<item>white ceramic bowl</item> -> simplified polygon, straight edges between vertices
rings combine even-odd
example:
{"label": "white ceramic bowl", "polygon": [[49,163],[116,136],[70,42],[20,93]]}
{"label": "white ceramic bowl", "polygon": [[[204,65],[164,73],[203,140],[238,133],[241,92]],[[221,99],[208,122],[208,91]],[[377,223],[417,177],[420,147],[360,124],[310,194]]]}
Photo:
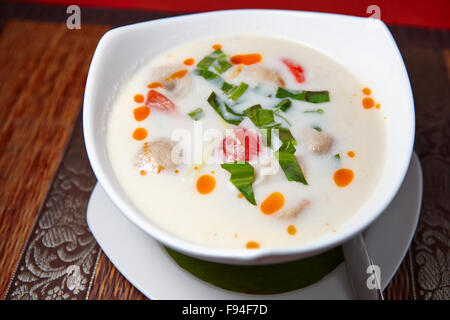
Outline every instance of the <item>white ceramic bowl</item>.
{"label": "white ceramic bowl", "polygon": [[[339,245],[363,230],[378,217],[392,200],[405,176],[412,155],[415,126],[415,117],[412,93],[406,70],[398,49],[385,24],[378,20],[340,15],[305,12],[270,10],[230,10],[188,15],[145,22],[114,29],[106,33],[100,41],[94,55],[88,75],[84,99],[83,118],[85,142],[92,167],[99,182],[117,207],[135,224],[163,244],[191,256],[211,261],[236,264],[262,264],[288,261],[313,255]],[[216,249],[191,243],[166,232],[149,221],[123,192],[112,170],[107,153],[105,139],[107,111],[117,88],[139,64],[173,46],[198,39],[231,34],[253,34],[280,37],[304,43],[332,57],[351,71],[374,91],[385,112],[387,133],[386,166],[373,193],[361,208],[337,232],[296,248],[281,249],[237,250]],[[116,231],[120,238],[120,230]]]}

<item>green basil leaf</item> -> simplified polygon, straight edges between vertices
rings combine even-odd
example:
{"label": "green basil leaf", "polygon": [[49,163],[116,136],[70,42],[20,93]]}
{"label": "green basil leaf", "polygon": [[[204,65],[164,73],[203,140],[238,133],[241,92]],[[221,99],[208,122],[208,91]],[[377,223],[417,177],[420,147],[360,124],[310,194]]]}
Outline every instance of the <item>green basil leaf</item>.
{"label": "green basil leaf", "polygon": [[329,102],[330,100],[328,91],[304,91],[305,93],[305,100],[312,103],[318,103]]}
{"label": "green basil leaf", "polygon": [[280,111],[286,112],[287,109],[291,106],[291,102],[288,98],[282,100],[273,108],[277,109],[282,110]]}
{"label": "green basil leaf", "polygon": [[234,87],[234,86],[226,82],[217,74],[211,71],[207,70],[200,69],[196,69],[195,68],[194,73],[202,77],[206,80],[210,81],[216,86],[220,88],[224,93],[228,95],[230,92]]}
{"label": "green basil leaf", "polygon": [[188,114],[192,119],[196,121],[203,117],[204,116],[204,112],[203,109],[199,108],[198,108],[194,110],[188,113]]}
{"label": "green basil leaf", "polygon": [[286,143],[288,144],[283,144],[278,150],[278,152],[287,152],[293,154],[295,153],[296,149],[292,143]]}
{"label": "green basil leaf", "polygon": [[282,144],[275,154],[279,162],[280,166],[284,172],[288,180],[289,181],[293,181],[300,182],[306,185],[308,184],[294,154],[296,150],[295,145],[297,145],[297,141],[293,136],[289,129],[282,127],[278,128],[278,137]]}
{"label": "green basil leaf", "polygon": [[242,116],[238,116],[234,114],[229,112],[226,108],[225,104],[219,100],[215,92],[213,91],[210,95],[207,100],[208,102],[211,106],[222,118],[224,120],[228,123],[235,125],[239,125],[243,118]]}
{"label": "green basil leaf", "polygon": [[305,100],[305,96],[303,92],[304,91],[289,91],[280,87],[279,87],[276,93],[276,97],[279,98],[290,98],[296,100]]}
{"label": "green basil leaf", "polygon": [[235,162],[233,163],[226,163],[221,165],[221,167],[231,173],[230,181],[245,197],[251,204],[256,205],[256,203],[252,186],[253,181],[254,177],[254,168],[247,162]]}
{"label": "green basil leaf", "polygon": [[222,86],[221,84],[221,89],[225,94],[229,95],[231,91],[234,87],[233,85],[228,83],[224,81],[223,82]]}
{"label": "green basil leaf", "polygon": [[211,71],[202,69],[195,69],[194,72],[195,73],[200,76],[207,80],[212,80],[217,78],[220,76],[215,73]]}
{"label": "green basil leaf", "polygon": [[240,86],[236,86],[228,93],[231,100],[235,101],[245,93],[245,92],[248,88],[249,87],[248,84],[242,82],[238,85]]}
{"label": "green basil leaf", "polygon": [[216,59],[212,57],[208,56],[206,56],[197,64],[197,68],[201,69],[208,70],[209,67],[214,63]]}
{"label": "green basil leaf", "polygon": [[222,51],[221,49],[218,49],[206,56],[197,64],[197,68],[201,69],[208,70],[211,65],[218,59],[221,59],[226,57],[226,56]]}
{"label": "green basil leaf", "polygon": [[[284,172],[288,180],[289,181],[293,181],[300,182],[308,186],[308,184],[294,154],[289,150],[283,149],[283,145],[275,154],[279,162],[280,166]],[[295,147],[294,150],[295,152]]]}
{"label": "green basil leaf", "polygon": [[258,104],[244,110],[244,114],[248,116],[253,123],[259,128],[269,125],[273,123],[274,123],[274,114],[273,110],[266,109],[262,109],[261,105]]}
{"label": "green basil leaf", "polygon": [[319,108],[320,109],[313,110],[309,110],[303,112],[305,113],[315,113],[320,114],[324,113],[324,110]]}
{"label": "green basil leaf", "polygon": [[224,73],[226,71],[233,66],[232,65],[226,58],[225,58],[224,58],[217,60],[217,61],[213,66],[214,69],[220,74]]}
{"label": "green basil leaf", "polygon": [[289,142],[294,144],[295,146],[297,143],[296,141],[289,129],[285,128],[279,128],[279,138],[283,144]]}
{"label": "green basil leaf", "polygon": [[243,117],[246,115],[242,113],[239,113],[235,111],[229,106],[227,105],[229,104],[224,103],[225,109],[225,110],[231,114],[236,116]]}
{"label": "green basil leaf", "polygon": [[276,95],[277,98],[290,98],[296,100],[305,101],[313,103],[318,103],[329,102],[330,100],[328,91],[289,91],[283,88],[278,88]]}
{"label": "green basil leaf", "polygon": [[225,53],[219,48],[212,52],[209,56],[210,57],[217,59],[221,59],[226,57]]}
{"label": "green basil leaf", "polygon": [[242,83],[238,86],[235,86],[226,82],[217,74],[211,71],[202,69],[194,69],[194,73],[200,76],[209,81],[214,85],[222,90],[225,94],[229,96],[231,100],[236,100],[243,94],[244,94],[248,87],[247,83]]}

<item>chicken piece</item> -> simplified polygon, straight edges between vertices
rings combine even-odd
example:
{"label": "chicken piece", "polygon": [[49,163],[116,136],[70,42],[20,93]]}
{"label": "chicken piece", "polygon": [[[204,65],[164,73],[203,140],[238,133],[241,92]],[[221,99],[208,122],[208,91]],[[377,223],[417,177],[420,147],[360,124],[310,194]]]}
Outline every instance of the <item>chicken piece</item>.
{"label": "chicken piece", "polygon": [[333,139],[328,133],[320,132],[312,128],[305,128],[302,132],[302,137],[301,141],[305,146],[309,150],[316,153],[320,154],[324,154],[328,153],[331,148],[333,144]]}
{"label": "chicken piece", "polygon": [[229,77],[229,80],[232,80],[239,76],[243,69],[243,65],[242,64],[238,64],[240,65],[237,65],[233,68]]}
{"label": "chicken piece", "polygon": [[164,90],[169,94],[171,98],[182,98],[188,95],[192,88],[192,76],[186,71],[184,66],[176,65],[165,65],[152,70],[151,74],[152,78],[159,82],[163,85]]}
{"label": "chicken piece", "polygon": [[171,141],[164,139],[160,139],[149,143],[145,142],[143,146],[136,156],[136,166],[143,170],[155,173],[159,173],[161,170],[175,167],[176,165],[172,158],[172,152],[174,145]]}
{"label": "chicken piece", "polygon": [[276,213],[276,217],[281,218],[293,218],[295,217],[305,209],[310,203],[310,201],[305,199],[303,200],[301,200],[299,204],[296,206],[292,208]]}
{"label": "chicken piece", "polygon": [[279,87],[284,87],[285,83],[283,79],[280,74],[276,71],[271,70],[260,66],[251,66],[253,67],[248,67],[244,68],[244,74],[258,81],[265,81],[269,82],[274,83]]}
{"label": "chicken piece", "polygon": [[177,98],[182,98],[186,96],[190,93],[192,86],[192,77],[188,72],[186,75],[181,78],[168,80],[163,83],[163,87],[169,92],[172,97]]}

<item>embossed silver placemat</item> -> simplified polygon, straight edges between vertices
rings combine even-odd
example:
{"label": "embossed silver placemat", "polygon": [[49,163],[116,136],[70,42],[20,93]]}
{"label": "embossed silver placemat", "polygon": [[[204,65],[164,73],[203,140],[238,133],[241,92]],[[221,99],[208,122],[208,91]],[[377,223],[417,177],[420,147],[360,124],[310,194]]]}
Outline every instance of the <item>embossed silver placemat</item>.
{"label": "embossed silver placemat", "polygon": [[86,299],[89,295],[90,288],[95,272],[96,264],[101,250],[87,227],[86,216],[87,204],[91,193],[96,183],[96,179],[90,166],[85,149],[82,130],[81,112],[62,161],[55,176],[41,211],[25,246],[20,260],[5,295],[5,299]]}

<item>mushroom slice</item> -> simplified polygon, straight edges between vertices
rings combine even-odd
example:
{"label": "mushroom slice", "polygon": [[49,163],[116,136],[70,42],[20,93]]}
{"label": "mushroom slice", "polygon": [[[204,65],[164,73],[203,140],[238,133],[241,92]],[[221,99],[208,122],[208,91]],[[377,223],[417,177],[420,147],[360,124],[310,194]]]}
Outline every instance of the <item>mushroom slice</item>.
{"label": "mushroom slice", "polygon": [[311,151],[319,154],[323,154],[328,153],[331,148],[333,144],[333,138],[328,134],[324,132],[320,132],[312,128],[304,128],[302,134],[302,143],[305,145],[307,149]]}
{"label": "mushroom slice", "polygon": [[170,79],[164,82],[163,85],[164,88],[172,97],[177,98],[182,98],[186,96],[191,92],[192,84],[192,76],[188,73],[181,78],[171,79]]}
{"label": "mushroom slice", "polygon": [[160,139],[149,143],[145,142],[143,146],[136,156],[136,164],[140,169],[155,173],[159,173],[161,170],[166,169],[172,168],[176,166],[175,162],[172,159],[172,149],[174,148],[174,144],[170,141],[165,139]]}
{"label": "mushroom slice", "polygon": [[191,92],[192,84],[192,77],[185,67],[180,65],[166,65],[153,69],[151,72],[152,77],[162,84],[166,92],[173,98],[182,98],[186,96]]}
{"label": "mushroom slice", "polygon": [[258,66],[251,66],[253,67],[248,67],[244,69],[244,73],[248,76],[258,81],[265,81],[269,82],[274,83],[279,87],[283,87],[285,86],[285,82],[281,76],[278,72],[264,67]]}
{"label": "mushroom slice", "polygon": [[305,199],[303,201],[302,199],[298,205],[294,207],[280,212],[276,214],[276,217],[281,218],[293,218],[295,217],[305,209],[310,203],[310,201]]}

